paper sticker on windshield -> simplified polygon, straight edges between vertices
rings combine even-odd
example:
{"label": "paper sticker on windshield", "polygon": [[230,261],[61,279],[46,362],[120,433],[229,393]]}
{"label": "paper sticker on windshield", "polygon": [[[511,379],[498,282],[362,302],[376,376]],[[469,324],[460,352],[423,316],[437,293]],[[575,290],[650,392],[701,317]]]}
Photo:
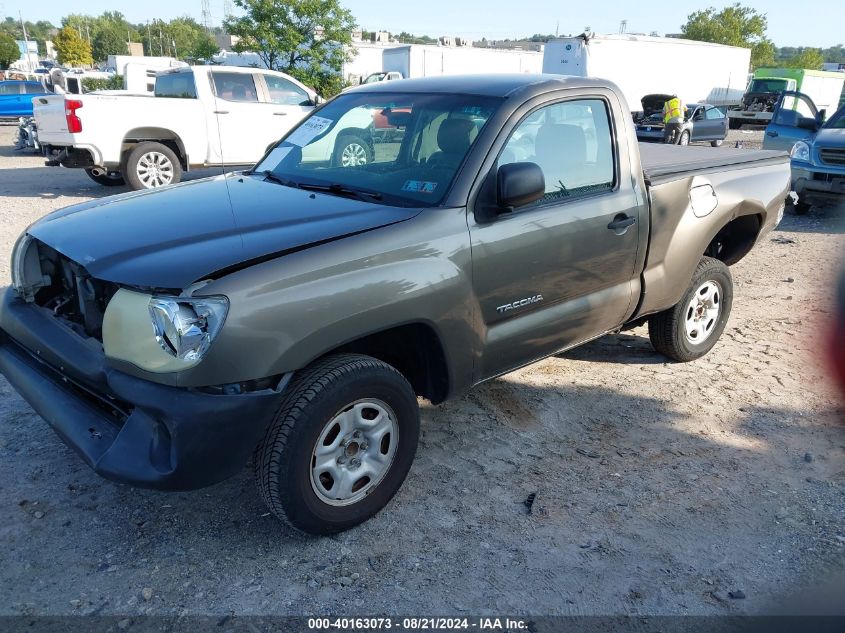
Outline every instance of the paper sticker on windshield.
{"label": "paper sticker on windshield", "polygon": [[289,146],[285,147],[277,147],[273,149],[267,157],[266,162],[269,164],[273,165],[273,170],[283,161],[293,148]]}
{"label": "paper sticker on windshield", "polygon": [[301,147],[308,145],[312,140],[333,124],[333,121],[322,117],[314,116],[306,121],[291,135],[285,139],[286,142]]}
{"label": "paper sticker on windshield", "polygon": [[439,183],[434,182],[409,180],[402,186],[402,191],[416,193],[433,194]]}

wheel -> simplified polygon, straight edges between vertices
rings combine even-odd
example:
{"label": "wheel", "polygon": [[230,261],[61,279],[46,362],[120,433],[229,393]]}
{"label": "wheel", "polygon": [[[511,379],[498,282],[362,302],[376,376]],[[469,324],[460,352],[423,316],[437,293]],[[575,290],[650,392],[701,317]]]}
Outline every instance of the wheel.
{"label": "wheel", "polygon": [[711,146],[714,147],[719,147],[723,144],[723,140],[714,140],[712,141],[711,142]]}
{"label": "wheel", "polygon": [[698,264],[689,287],[679,302],[674,306],[649,318],[649,336],[655,350],[677,361],[686,362],[702,357],[716,344],[725,327],[731,311],[733,293],[732,278],[728,267],[721,261],[708,257],[703,257]]}
{"label": "wheel", "polygon": [[133,190],[150,189],[177,183],[182,179],[182,168],[178,157],[172,149],[160,143],[147,141],[137,144],[126,157],[122,171],[127,182]]}
{"label": "wheel", "polygon": [[739,120],[735,119],[730,118],[732,119],[729,119],[729,129],[733,130],[737,130],[741,128],[743,123]]}
{"label": "wheel", "polygon": [[121,186],[125,184],[125,181],[120,171],[114,170],[99,174],[94,174],[92,169],[84,169],[85,173],[94,181],[103,186]]}
{"label": "wheel", "polygon": [[793,206],[793,210],[796,215],[806,215],[810,211],[811,205],[805,202],[796,202]]}
{"label": "wheel", "polygon": [[335,166],[346,167],[352,167],[364,165],[371,163],[374,157],[372,148],[369,142],[361,136],[357,134],[345,134],[337,139],[333,158]]}
{"label": "wheel", "polygon": [[409,382],[393,367],[368,356],[346,354],[328,357],[311,365],[295,377],[264,438],[256,449],[254,459],[256,483],[261,497],[274,515],[296,528],[310,534],[332,534],[346,530],[372,517],[385,506],[399,489],[409,470],[415,454],[419,433],[419,411],[416,396]]}
{"label": "wheel", "polygon": [[689,131],[683,131],[680,136],[679,139],[678,144],[684,146],[689,145],[690,139],[690,135]]}

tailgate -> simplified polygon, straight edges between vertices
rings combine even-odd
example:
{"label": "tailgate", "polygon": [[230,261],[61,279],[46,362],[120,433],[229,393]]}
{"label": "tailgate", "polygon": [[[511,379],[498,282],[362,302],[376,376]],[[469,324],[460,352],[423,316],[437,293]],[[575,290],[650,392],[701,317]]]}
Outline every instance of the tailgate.
{"label": "tailgate", "polygon": [[65,95],[50,95],[52,96],[37,97],[33,99],[34,112],[39,138],[43,142],[55,143],[60,140],[72,144],[72,137],[68,131],[65,113]]}

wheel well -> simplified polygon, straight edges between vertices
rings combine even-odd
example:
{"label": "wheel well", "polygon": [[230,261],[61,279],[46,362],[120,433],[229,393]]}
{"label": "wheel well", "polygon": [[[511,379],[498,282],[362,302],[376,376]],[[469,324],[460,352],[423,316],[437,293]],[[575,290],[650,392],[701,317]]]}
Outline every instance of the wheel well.
{"label": "wheel well", "polygon": [[147,141],[151,141],[158,142],[170,148],[179,158],[184,170],[188,170],[187,157],[183,142],[173,131],[162,128],[146,127],[148,128],[137,128],[129,131],[124,138],[122,147],[121,164],[127,155],[136,144]]}
{"label": "wheel well", "polygon": [[762,217],[758,215],[746,215],[737,218],[725,225],[716,235],[705,250],[704,255],[718,259],[730,266],[740,261],[753,247],[762,226]]}
{"label": "wheel well", "polygon": [[391,365],[401,372],[411,384],[416,394],[425,398],[436,404],[444,401],[448,395],[449,385],[448,367],[442,345],[436,333],[430,326],[420,323],[414,323],[393,328],[366,336],[331,350],[327,355],[341,353],[357,353],[371,356]]}

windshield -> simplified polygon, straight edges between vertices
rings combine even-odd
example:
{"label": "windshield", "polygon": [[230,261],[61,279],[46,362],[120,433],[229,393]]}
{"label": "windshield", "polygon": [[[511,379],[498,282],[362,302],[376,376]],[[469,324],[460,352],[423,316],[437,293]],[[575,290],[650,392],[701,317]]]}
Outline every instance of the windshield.
{"label": "windshield", "polygon": [[332,188],[327,193],[346,195],[364,191],[370,198],[401,206],[436,206],[441,202],[479,133],[501,102],[498,98],[467,95],[398,93],[351,94],[336,97],[298,126],[261,161],[252,172],[257,176],[270,174],[275,180],[291,186]]}
{"label": "windshield", "polygon": [[845,106],[843,106],[825,123],[823,127],[829,129],[845,129]]}
{"label": "windshield", "polygon": [[780,92],[786,89],[787,83],[787,79],[777,79],[767,78],[765,79],[754,79],[749,87],[748,92],[755,93],[773,93]]}

